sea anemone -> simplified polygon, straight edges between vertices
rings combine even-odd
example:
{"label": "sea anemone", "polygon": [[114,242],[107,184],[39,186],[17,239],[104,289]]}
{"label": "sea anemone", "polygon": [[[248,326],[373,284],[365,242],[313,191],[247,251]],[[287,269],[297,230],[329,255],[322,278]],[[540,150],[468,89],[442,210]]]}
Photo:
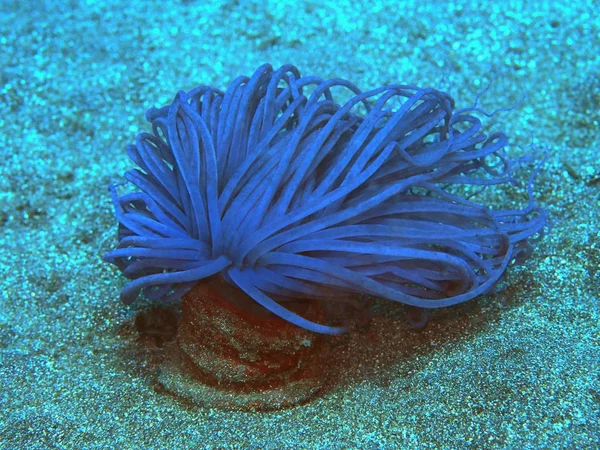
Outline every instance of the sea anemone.
{"label": "sea anemone", "polygon": [[524,209],[495,210],[474,201],[472,195],[487,186],[515,184],[516,161],[505,156],[507,138],[503,133],[483,134],[477,106],[454,111],[454,100],[441,90],[392,83],[364,93],[347,80],[302,76],[292,64],[275,69],[264,64],[250,77],[237,77],[224,92],[206,85],[178,94],[169,106],[147,110],[153,133],[140,133],[126,152],[139,168],[127,172],[124,177],[138,189],[119,195],[122,184],[110,186],[119,226],[118,247],[103,256],[132,280],[122,289],[121,299],[129,305],[142,293],[149,299],[177,300],[201,280],[218,274],[272,313],[300,327],[319,333],[337,334],[347,330],[342,325],[315,323],[290,306],[290,301],[315,298],[331,303],[359,295],[383,298],[420,308],[440,308],[462,303],[490,291],[512,263],[522,263],[530,254],[530,242],[542,234],[546,216],[532,201],[532,177],[528,183],[529,203]]}

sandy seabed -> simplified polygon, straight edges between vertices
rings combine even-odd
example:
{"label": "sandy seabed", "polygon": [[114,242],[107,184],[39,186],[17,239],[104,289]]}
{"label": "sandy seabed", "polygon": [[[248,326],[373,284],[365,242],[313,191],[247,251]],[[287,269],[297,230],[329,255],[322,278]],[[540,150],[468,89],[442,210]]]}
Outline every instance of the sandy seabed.
{"label": "sandy seabed", "polygon": [[[593,2],[480,2],[214,1],[63,1],[4,1],[0,5],[0,155],[0,449],[326,449],[597,448],[600,441],[600,233],[600,167],[598,156],[600,129],[600,20]],[[151,305],[142,301],[128,308],[117,300],[124,278],[100,258],[116,241],[116,226],[107,186],[133,166],[124,151],[137,132],[149,129],[143,118],[147,108],[168,103],[177,91],[205,83],[222,88],[237,75],[250,74],[265,61],[277,66],[291,61],[305,74],[346,78],[365,89],[392,82],[438,87],[451,93],[464,108],[494,79],[479,104],[488,111],[520,103],[514,109],[497,114],[484,125],[510,135],[515,156],[531,145],[548,153],[535,185],[536,200],[548,210],[553,227],[526,265],[512,270],[497,292],[461,306],[435,312],[428,327],[419,333],[406,326],[403,309],[386,304],[377,308],[367,329],[356,332],[335,358],[336,386],[307,405],[274,413],[226,412],[184,404],[154,390],[161,349],[140,343],[133,321]],[[500,192],[497,207],[506,205]]]}

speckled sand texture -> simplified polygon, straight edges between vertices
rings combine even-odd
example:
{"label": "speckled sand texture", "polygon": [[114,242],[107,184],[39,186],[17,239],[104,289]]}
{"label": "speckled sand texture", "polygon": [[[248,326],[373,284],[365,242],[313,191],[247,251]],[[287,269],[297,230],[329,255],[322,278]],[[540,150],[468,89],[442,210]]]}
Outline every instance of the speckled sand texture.
{"label": "speckled sand texture", "polygon": [[[0,449],[60,449],[516,449],[594,449],[600,441],[600,234],[600,56],[600,18],[594,1],[527,2],[419,1],[137,1],[2,1],[0,10]],[[144,301],[127,308],[117,298],[125,279],[112,267],[102,263],[100,255],[116,243],[116,226],[106,186],[132,166],[124,151],[139,130],[149,130],[143,119],[147,108],[168,102],[178,90],[205,84],[223,87],[238,74],[251,74],[262,62],[295,64],[305,74],[347,78],[365,89],[397,81],[447,89],[463,108],[494,78],[480,105],[488,111],[513,105],[526,93],[526,99],[513,110],[496,114],[485,126],[506,132],[513,140],[512,155],[524,154],[531,143],[548,157],[534,187],[537,200],[548,209],[554,227],[526,266],[511,271],[497,293],[459,307],[434,312],[430,325],[420,333],[407,328],[404,309],[386,303],[377,309],[368,328],[357,331],[332,363],[339,376],[330,392],[307,405],[274,413],[226,413],[182,404],[153,390],[162,349],[142,344],[133,325],[136,315],[150,307]],[[491,202],[520,202],[524,196],[489,196]]]}

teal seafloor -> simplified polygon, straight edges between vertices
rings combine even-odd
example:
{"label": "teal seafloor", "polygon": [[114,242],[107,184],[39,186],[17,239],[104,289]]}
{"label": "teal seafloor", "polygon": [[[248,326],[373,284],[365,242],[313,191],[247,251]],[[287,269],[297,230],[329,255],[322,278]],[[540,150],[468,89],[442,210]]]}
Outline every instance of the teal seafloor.
{"label": "teal seafloor", "polygon": [[[65,1],[1,1],[0,12],[0,449],[261,449],[598,448],[600,397],[599,241],[600,179],[600,22],[594,2],[380,1]],[[460,107],[469,106],[493,75],[494,81],[480,102],[487,111],[512,105],[526,93],[526,99],[512,110],[495,115],[485,126],[502,129],[513,139],[515,155],[532,143],[549,155],[536,182],[536,198],[549,211],[554,227],[526,265],[511,271],[498,292],[459,307],[434,312],[430,325],[420,334],[408,328],[398,307],[376,312],[367,331],[351,337],[336,361],[340,381],[327,394],[304,406],[272,413],[228,412],[186,405],[153,390],[160,350],[139,345],[132,323],[149,304],[122,305],[117,298],[124,281],[114,268],[102,263],[100,255],[114,245],[116,226],[106,186],[132,166],[123,149],[144,128],[144,111],[167,102],[179,90],[206,83],[222,88],[238,74],[249,74],[264,61],[278,66],[291,61],[305,74],[347,78],[365,89],[396,81],[448,89]]]}

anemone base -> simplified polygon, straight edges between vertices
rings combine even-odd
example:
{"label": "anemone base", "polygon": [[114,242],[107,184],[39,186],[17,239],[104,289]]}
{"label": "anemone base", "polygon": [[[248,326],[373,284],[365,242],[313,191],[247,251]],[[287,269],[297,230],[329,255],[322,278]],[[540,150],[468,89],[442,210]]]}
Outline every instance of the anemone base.
{"label": "anemone base", "polygon": [[[169,357],[163,364],[158,381],[162,388],[171,394],[195,404],[223,409],[254,410],[271,410],[291,407],[308,401],[323,389],[328,374],[326,337],[302,329],[256,307],[253,301],[238,290],[219,279],[213,279],[198,284],[194,289],[184,296],[182,306],[182,320],[176,341],[168,351]],[[316,304],[302,303],[303,315],[313,320],[320,320],[321,312]]]}

